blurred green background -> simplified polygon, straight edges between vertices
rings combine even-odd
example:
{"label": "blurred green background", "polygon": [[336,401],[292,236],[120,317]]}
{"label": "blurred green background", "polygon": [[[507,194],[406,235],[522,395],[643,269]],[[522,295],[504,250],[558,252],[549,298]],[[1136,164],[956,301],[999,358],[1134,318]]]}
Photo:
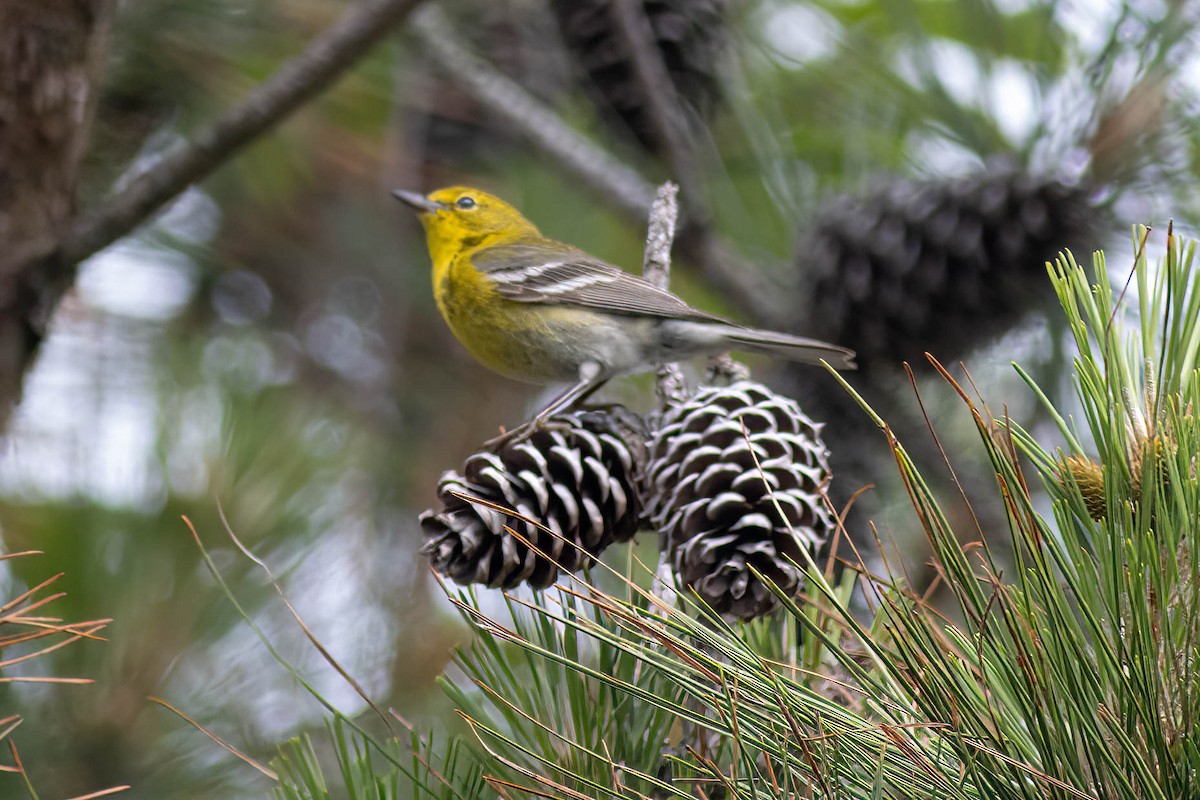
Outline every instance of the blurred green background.
{"label": "blurred green background", "polygon": [[[272,784],[147,697],[162,697],[250,755],[269,758],[277,742],[321,723],[321,710],[272,659],[215,585],[180,515],[190,518],[242,602],[283,653],[346,710],[364,706],[308,646],[258,568],[234,549],[220,518],[275,571],[312,631],[380,704],[436,727],[446,714],[434,681],[461,632],[419,554],[418,513],[433,503],[436,481],[502,425],[518,422],[542,399],[541,391],[488,374],[456,344],[433,309],[422,232],[388,190],[474,183],[511,200],[545,231],[631,269],[640,263],[643,231],[462,90],[403,26],[326,92],[170,205],[153,223],[87,261],[55,318],[0,454],[0,531],[6,551],[39,550],[45,554],[8,562],[0,576],[10,597],[61,571],[53,614],[66,619],[113,618],[103,641],[75,643],[13,673],[93,678],[93,686],[0,683],[0,708],[26,720],[12,737],[41,797],[65,797],[127,783],[130,797],[261,797]],[[726,2],[646,2],[647,14],[695,14],[691,60],[678,67],[713,225],[743,259],[794,291],[797,330],[818,330],[820,309],[803,311],[811,224],[835,197],[874,196],[902,179],[939,187],[991,170],[1001,156],[1021,174],[1089,186],[1083,206],[1096,217],[1087,246],[1108,245],[1115,270],[1129,264],[1128,222],[1193,229],[1197,219],[1197,61],[1186,45],[1195,11],[1176,3],[881,0],[877,2],[733,0]],[[331,0],[129,0],[118,5],[105,84],[80,194],[84,208],[235,102],[352,5]],[[443,5],[462,40],[594,140],[657,182],[672,175],[661,157],[601,104],[613,85],[585,86],[588,55],[561,34],[570,4],[539,0],[466,0]],[[1052,323],[1022,313],[964,356],[986,394],[1016,380],[1010,360],[1054,377],[1064,361]],[[873,482],[871,514],[917,574],[924,546],[890,508],[895,485],[878,437],[840,440],[832,428],[833,464],[854,461],[841,496]],[[872,368],[866,390],[891,398],[876,409],[912,419],[906,379],[894,364]],[[706,309],[749,319],[683,262],[672,279],[675,289]],[[780,376],[756,362],[756,376],[804,391],[833,381],[816,371]],[[608,394],[645,410],[653,403],[647,381],[614,384]],[[926,398],[948,441],[970,433],[970,420],[940,419],[945,390]],[[839,220],[869,240],[879,232],[857,206]],[[812,403],[834,418],[854,416],[823,389]],[[19,777],[0,774],[0,797],[27,796]],[[965,464],[965,482],[989,480]]]}

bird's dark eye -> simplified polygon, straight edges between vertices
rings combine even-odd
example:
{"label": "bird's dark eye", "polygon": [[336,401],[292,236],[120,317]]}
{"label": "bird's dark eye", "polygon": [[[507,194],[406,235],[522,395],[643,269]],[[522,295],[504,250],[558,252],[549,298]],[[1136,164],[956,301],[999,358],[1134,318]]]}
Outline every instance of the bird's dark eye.
{"label": "bird's dark eye", "polygon": [[476,202],[471,196],[464,196],[459,198],[456,202],[457,207],[461,209],[470,209],[476,206]]}

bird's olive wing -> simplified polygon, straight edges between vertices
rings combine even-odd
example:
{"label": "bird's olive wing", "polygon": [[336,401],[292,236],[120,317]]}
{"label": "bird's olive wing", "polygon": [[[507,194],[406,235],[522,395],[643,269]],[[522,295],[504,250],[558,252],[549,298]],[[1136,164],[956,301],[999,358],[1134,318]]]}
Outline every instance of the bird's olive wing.
{"label": "bird's olive wing", "polygon": [[583,251],[556,243],[554,247],[541,243],[518,243],[485,248],[473,256],[473,263],[493,281],[493,285],[503,297],[520,302],[565,304],[620,313],[714,321],[722,319],[692,307],[676,296]]}

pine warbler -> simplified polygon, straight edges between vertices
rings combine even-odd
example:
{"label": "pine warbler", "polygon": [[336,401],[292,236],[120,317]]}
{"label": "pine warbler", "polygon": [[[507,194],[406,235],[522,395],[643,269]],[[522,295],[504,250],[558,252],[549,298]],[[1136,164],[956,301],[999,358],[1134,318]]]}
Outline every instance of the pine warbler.
{"label": "pine warbler", "polygon": [[425,195],[396,190],[394,196],[417,211],[424,228],[432,264],[433,292],[440,312],[456,337],[480,363],[503,375],[529,383],[574,383],[536,416],[535,422],[574,405],[613,376],[695,356],[740,349],[814,364],[824,358],[837,368],[853,369],[853,352],[835,345],[775,332],[748,328],[691,307],[680,298],[579,249],[547,237],[513,207],[498,198],[473,188],[451,187]]}

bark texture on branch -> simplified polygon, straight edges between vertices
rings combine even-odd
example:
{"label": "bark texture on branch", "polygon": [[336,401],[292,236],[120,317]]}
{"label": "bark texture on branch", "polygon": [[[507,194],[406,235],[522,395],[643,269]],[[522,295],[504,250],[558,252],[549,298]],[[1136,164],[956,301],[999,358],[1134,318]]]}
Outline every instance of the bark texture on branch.
{"label": "bark texture on branch", "polygon": [[76,264],[130,233],[190,185],[201,180],[324,89],[404,20],[421,0],[364,0],[350,8],[330,27],[256,89],[193,137],[167,151],[153,166],[91,212],[73,214],[74,189],[81,155],[90,137],[90,123],[114,0],[0,0],[0,432],[4,429],[51,312],[74,277]]}
{"label": "bark texture on branch", "polygon": [[72,218],[79,168],[89,139],[113,9],[112,0],[3,0],[0,4],[0,429],[6,422],[49,309],[41,296],[51,288],[22,274],[25,262],[57,241]]}
{"label": "bark texture on branch", "polygon": [[329,28],[309,43],[303,52],[288,61],[238,103],[195,134],[191,139],[179,143],[163,154],[156,164],[133,180],[101,208],[74,221],[54,251],[45,256],[45,263],[55,271],[70,270],[76,263],[129,234],[185,189],[209,175],[249,144],[327,88],[401,23],[422,0],[365,0],[349,9]]}

